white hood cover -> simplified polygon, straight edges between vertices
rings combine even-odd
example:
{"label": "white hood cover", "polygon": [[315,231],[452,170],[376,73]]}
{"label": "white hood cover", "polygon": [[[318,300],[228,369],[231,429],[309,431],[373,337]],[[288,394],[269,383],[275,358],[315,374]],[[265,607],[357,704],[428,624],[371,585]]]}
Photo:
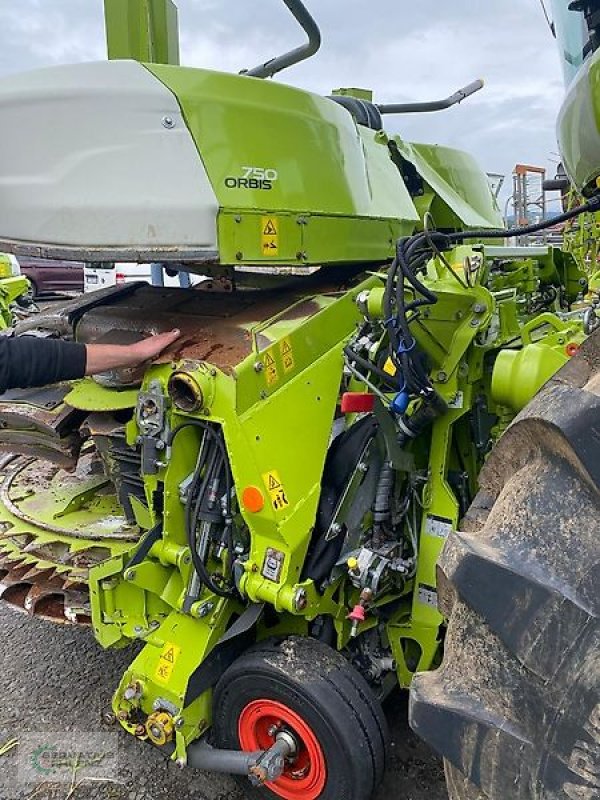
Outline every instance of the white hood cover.
{"label": "white hood cover", "polygon": [[0,81],[0,249],[23,251],[23,244],[41,245],[38,252],[99,260],[176,260],[181,257],[215,260],[217,247],[216,219],[219,205],[174,95],[137,61],[113,61],[51,68],[9,77]]}

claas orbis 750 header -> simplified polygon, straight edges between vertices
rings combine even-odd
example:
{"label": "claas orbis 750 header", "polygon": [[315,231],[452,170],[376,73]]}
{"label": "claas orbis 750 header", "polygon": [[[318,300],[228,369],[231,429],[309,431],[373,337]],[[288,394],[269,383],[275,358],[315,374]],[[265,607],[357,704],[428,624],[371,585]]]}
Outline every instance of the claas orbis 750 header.
{"label": "claas orbis 750 header", "polygon": [[[589,633],[597,602],[581,588],[599,547],[594,433],[598,398],[586,385],[598,369],[595,308],[585,304],[587,279],[571,256],[551,247],[510,248],[486,176],[469,155],[453,149],[409,142],[384,130],[389,115],[441,111],[481,89],[480,80],[439,103],[377,104],[365,90],[342,89],[325,98],[269,79],[319,49],[320,31],[301,1],[284,0],[309,37],[306,45],[237,75],[179,66],[176,8],[170,0],[105,0],[109,61],[43,69],[0,81],[0,250],[97,262],[149,262],[206,276],[194,290],[131,284],[98,291],[18,326],[16,332],[124,344],[177,326],[183,335],[158,363],[45,389],[10,392],[1,399],[0,595],[32,615],[88,625],[102,648],[144,643],[117,685],[108,719],[184,766],[234,773],[264,798],[369,800],[385,770],[387,738],[382,702],[394,689],[413,686],[412,725],[446,756],[452,798],[494,797],[517,797],[498,788],[499,775],[511,785],[535,763],[548,779],[531,769],[532,798],[597,796],[553,793],[567,772],[573,785],[586,785],[568,765],[582,725],[599,725],[591,707],[559,700],[569,646]],[[586,690],[570,672],[570,692]],[[583,30],[582,9],[569,12]]]}

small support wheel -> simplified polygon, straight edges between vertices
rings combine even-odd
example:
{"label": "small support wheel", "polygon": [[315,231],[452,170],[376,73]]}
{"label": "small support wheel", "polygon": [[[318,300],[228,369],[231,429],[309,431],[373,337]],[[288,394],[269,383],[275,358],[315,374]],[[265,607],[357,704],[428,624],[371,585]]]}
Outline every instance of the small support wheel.
{"label": "small support wheel", "polygon": [[[283,774],[276,780],[254,789],[256,797],[289,800],[369,800],[383,777],[386,755],[387,727],[380,704],[360,674],[338,653],[322,643],[307,638],[293,637],[283,641],[262,643],[241,656],[224,674],[215,689],[213,732],[216,746],[250,752],[269,749],[282,735],[291,743],[292,755],[286,759]],[[245,793],[251,789],[249,781],[243,778]]]}

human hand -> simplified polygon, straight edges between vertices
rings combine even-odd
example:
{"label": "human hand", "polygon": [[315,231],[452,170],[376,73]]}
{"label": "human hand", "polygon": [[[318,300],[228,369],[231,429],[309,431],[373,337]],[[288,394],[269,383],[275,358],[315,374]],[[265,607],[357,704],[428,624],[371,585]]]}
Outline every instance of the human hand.
{"label": "human hand", "polygon": [[153,335],[130,346],[131,354],[135,361],[140,364],[147,361],[151,361],[157,357],[180,337],[181,334],[178,328],[169,332]]}
{"label": "human hand", "polygon": [[86,375],[93,375],[114,369],[136,367],[146,362],[152,361],[181,336],[178,329],[169,332],[150,336],[132,345],[114,345],[92,344],[86,346]]}

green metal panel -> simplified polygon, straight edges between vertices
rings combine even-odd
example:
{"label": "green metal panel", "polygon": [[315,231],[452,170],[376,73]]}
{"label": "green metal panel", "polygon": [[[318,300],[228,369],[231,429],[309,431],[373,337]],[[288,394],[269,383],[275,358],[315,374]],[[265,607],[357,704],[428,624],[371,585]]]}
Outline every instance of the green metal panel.
{"label": "green metal panel", "polygon": [[108,54],[109,59],[133,59],[141,62],[177,65],[179,60],[178,12],[173,0],[105,0],[105,19]]}
{"label": "green metal panel", "polygon": [[402,156],[412,164],[434,194],[430,201],[435,225],[439,227],[494,228],[503,226],[503,220],[485,174],[471,155],[457,149],[434,145],[411,143],[405,142],[399,137],[394,137]]}
{"label": "green metal panel", "polygon": [[[221,207],[219,223],[219,242],[222,263],[264,263],[305,264],[386,260],[393,252],[393,241],[399,236],[411,233],[418,219],[417,211],[392,161],[385,141],[374,131],[358,128],[350,114],[331,100],[278,83],[198,69],[147,66],[177,97]],[[275,214],[279,222],[276,249],[264,249],[264,217]]]}
{"label": "green metal panel", "polygon": [[587,193],[596,190],[595,182],[600,174],[600,49],[584,64],[569,88],[558,119],[558,133],[559,145],[566,171],[577,188]]}
{"label": "green metal panel", "polygon": [[16,276],[0,279],[0,330],[10,327],[13,323],[13,317],[11,307],[15,300],[29,291],[31,287],[27,278],[23,276]]}

